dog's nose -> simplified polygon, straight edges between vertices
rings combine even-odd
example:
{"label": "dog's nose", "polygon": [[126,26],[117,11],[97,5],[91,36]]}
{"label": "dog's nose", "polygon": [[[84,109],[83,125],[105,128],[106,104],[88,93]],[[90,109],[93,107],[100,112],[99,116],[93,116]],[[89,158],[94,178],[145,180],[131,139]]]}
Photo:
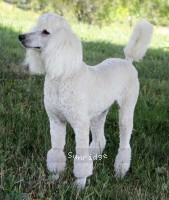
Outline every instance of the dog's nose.
{"label": "dog's nose", "polygon": [[19,35],[18,37],[20,41],[25,39],[25,35]]}

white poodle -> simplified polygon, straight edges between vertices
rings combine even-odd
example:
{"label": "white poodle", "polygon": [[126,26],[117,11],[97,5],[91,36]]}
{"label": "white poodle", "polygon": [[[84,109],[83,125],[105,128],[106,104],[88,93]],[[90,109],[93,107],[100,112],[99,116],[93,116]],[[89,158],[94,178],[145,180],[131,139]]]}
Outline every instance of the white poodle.
{"label": "white poodle", "polygon": [[[130,139],[132,134],[134,109],[136,104],[139,92],[139,84],[137,71],[132,64],[133,61],[139,61],[144,55],[150,43],[153,27],[149,22],[145,21],[138,24],[135,28],[129,42],[124,50],[125,55],[125,59],[114,58],[110,58],[95,66],[88,66],[83,62],[82,45],[77,35],[73,33],[67,21],[62,17],[55,14],[44,14],[39,18],[37,23],[30,33],[19,35],[19,39],[23,45],[27,49],[25,62],[29,67],[31,74],[45,74],[44,93],[44,104],[49,118],[50,124],[51,144],[52,148],[48,151],[47,158],[47,166],[50,172],[52,172],[55,179],[59,179],[59,173],[65,170],[66,162],[66,158],[64,151],[66,132],[66,125],[68,121],[74,130],[76,139],[76,155],[74,158],[74,174],[77,179],[76,182],[77,188],[85,187],[87,177],[92,175],[93,165],[93,156],[97,156],[101,154],[106,144],[104,133],[104,127],[106,116],[111,105],[116,101],[119,106],[119,117],[120,143],[115,162],[115,172],[117,177],[123,177],[130,167],[131,155]],[[92,141],[89,145],[89,133],[90,129],[92,133]]]}

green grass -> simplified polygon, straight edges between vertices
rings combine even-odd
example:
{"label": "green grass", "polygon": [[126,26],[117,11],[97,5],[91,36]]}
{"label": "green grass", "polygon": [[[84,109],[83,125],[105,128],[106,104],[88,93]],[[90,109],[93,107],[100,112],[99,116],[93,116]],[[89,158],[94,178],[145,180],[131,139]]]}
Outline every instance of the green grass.
{"label": "green grass", "polygon": [[[73,168],[73,160],[67,160],[67,167],[65,172],[57,182],[52,181],[46,167],[46,154],[50,146],[49,122],[43,106],[43,88],[44,76],[31,76],[22,70],[22,63],[25,51],[21,46],[17,38],[19,33],[29,30],[30,26],[36,21],[38,14],[27,11],[23,11],[5,3],[0,3],[0,114],[0,200],[43,199],[47,200],[52,199],[78,199],[93,200],[97,199],[138,200],[165,200],[169,199],[169,48],[169,35],[162,32],[160,27],[156,27],[151,45],[143,61],[135,64],[139,74],[141,88],[134,119],[134,128],[131,142],[132,148],[132,160],[131,169],[123,180],[117,180],[114,176],[113,166],[119,143],[118,134],[118,114],[117,107],[113,106],[108,114],[105,126],[105,133],[107,141],[107,145],[104,151],[108,158],[94,163],[94,170],[93,175],[89,177],[86,189],[80,192],[72,187],[72,183],[75,179],[72,172]],[[104,27],[100,29],[97,27],[71,23],[74,30],[80,37],[83,41],[84,53],[84,60],[89,64],[94,65],[106,58],[111,57],[123,57],[123,48],[129,37],[131,29],[128,24],[111,24],[110,27]],[[67,129],[67,135],[66,154],[70,151],[74,151],[75,143],[73,130],[69,126]]]}

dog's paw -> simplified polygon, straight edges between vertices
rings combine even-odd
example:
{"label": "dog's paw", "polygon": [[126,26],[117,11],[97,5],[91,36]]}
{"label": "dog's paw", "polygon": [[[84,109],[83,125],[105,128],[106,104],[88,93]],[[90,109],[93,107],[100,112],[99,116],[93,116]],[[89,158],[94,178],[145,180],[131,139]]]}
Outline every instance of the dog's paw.
{"label": "dog's paw", "polygon": [[91,158],[89,156],[87,160],[82,160],[74,159],[74,171],[73,169],[74,174],[77,179],[80,179],[85,177],[85,178],[91,175],[92,175],[93,169],[93,162]]}
{"label": "dog's paw", "polygon": [[114,164],[115,170],[115,175],[116,177],[121,179],[122,178],[124,177],[129,169],[130,165],[131,157],[131,148],[120,148],[118,151],[118,155],[116,156],[115,165]]}
{"label": "dog's paw", "polygon": [[59,173],[55,173],[53,174],[52,175],[52,180],[56,180],[55,181],[59,179]]}
{"label": "dog's paw", "polygon": [[66,158],[63,151],[59,151],[55,149],[51,149],[48,151],[47,158],[47,167],[50,172],[54,174],[60,174],[58,173],[64,171],[66,164]]}
{"label": "dog's paw", "polygon": [[84,189],[86,185],[86,178],[79,178],[75,181],[74,186],[78,189]]}
{"label": "dog's paw", "polygon": [[115,166],[115,177],[119,179],[122,179],[126,174],[129,169],[130,165],[130,164],[122,162],[118,163],[116,163]]}

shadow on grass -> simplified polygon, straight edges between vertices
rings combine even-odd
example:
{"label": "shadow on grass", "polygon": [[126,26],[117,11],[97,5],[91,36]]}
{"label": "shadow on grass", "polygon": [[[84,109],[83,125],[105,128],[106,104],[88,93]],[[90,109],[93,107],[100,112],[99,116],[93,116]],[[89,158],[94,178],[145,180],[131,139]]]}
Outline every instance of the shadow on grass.
{"label": "shadow on grass", "polygon": [[[0,90],[1,94],[0,119],[0,139],[2,147],[2,153],[0,157],[1,163],[1,168],[4,173],[2,176],[3,181],[0,192],[3,192],[3,196],[11,197],[13,199],[18,199],[20,194],[30,193],[35,198],[39,198],[39,193],[44,193],[44,196],[56,194],[63,189],[57,183],[55,188],[48,185],[50,191],[46,191],[45,180],[44,176],[47,176],[46,165],[45,160],[47,151],[50,147],[49,123],[43,105],[43,86],[44,76],[37,77],[28,75],[21,70],[21,64],[23,60],[25,51],[20,44],[18,40],[19,32],[15,32],[11,29],[4,27],[0,27],[0,38],[2,42],[0,42]],[[167,157],[169,137],[167,133],[169,126],[167,119],[169,107],[169,103],[166,100],[169,93],[168,85],[169,75],[169,53],[161,49],[149,49],[143,61],[134,64],[138,70],[141,87],[139,100],[136,108],[134,136],[132,141],[133,151],[133,170],[129,180],[137,179],[144,170],[149,162],[147,173],[155,173],[153,169],[159,166],[168,165]],[[105,152],[110,159],[95,163],[94,174],[99,174],[91,177],[91,185],[95,185],[96,189],[100,187],[99,185],[104,183],[108,180],[110,185],[118,190],[115,179],[110,180],[110,176],[113,176],[113,165],[118,146],[118,113],[115,105],[110,110],[106,121],[105,130],[107,144]],[[110,57],[116,57],[123,58],[123,46],[102,41],[98,42],[83,42],[84,59],[87,64],[94,65]],[[73,130],[69,126],[67,139],[66,152],[74,149],[75,144]],[[145,187],[147,180],[142,177],[137,183],[146,191],[150,189],[151,194],[151,186],[156,181],[153,174],[149,181],[149,186]],[[68,166],[67,172],[61,179],[60,184],[68,178],[72,181],[72,163],[68,161],[71,167]],[[105,190],[103,195],[108,197],[109,190]],[[125,187],[129,187],[127,181],[123,183]],[[29,184],[25,186],[24,180],[27,180]],[[131,189],[135,186],[131,184]],[[156,189],[157,194],[160,189]],[[117,195],[120,200],[120,194]],[[92,194],[97,197],[96,193]],[[96,177],[100,177],[100,181]],[[120,191],[120,184],[118,183]]]}

